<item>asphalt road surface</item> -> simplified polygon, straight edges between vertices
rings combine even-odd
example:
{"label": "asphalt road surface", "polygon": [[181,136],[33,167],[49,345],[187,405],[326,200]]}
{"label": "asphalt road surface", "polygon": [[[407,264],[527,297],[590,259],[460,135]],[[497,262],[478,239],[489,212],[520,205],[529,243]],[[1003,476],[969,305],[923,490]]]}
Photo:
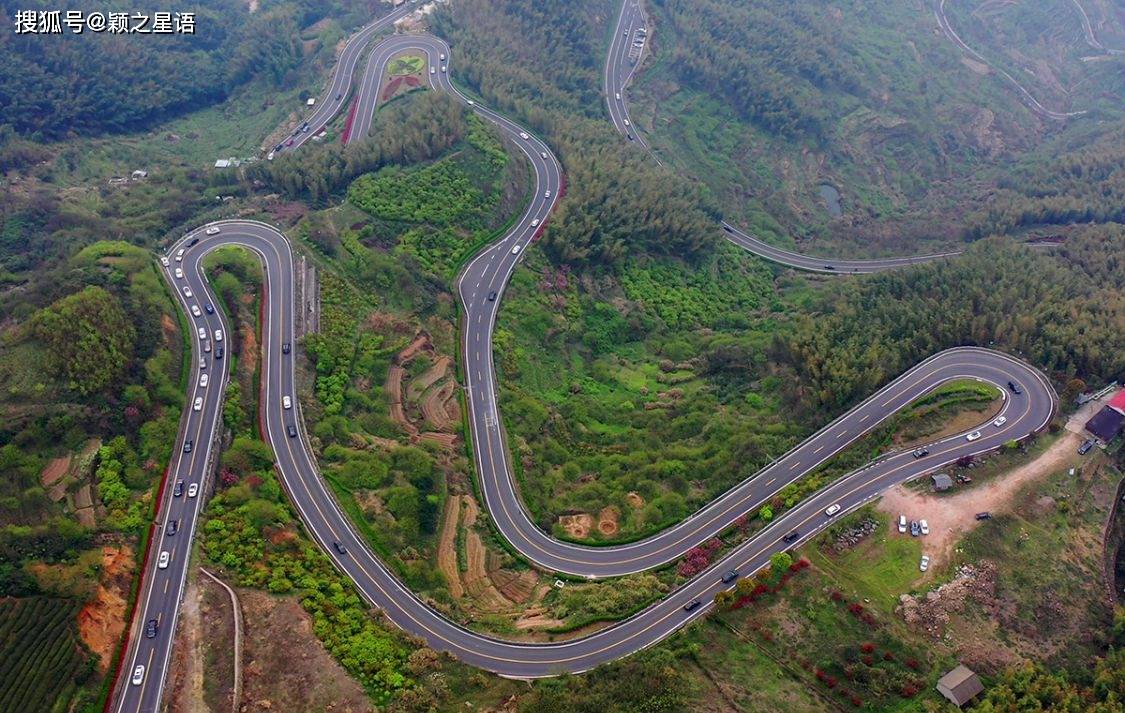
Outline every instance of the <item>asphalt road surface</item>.
{"label": "asphalt road surface", "polygon": [[[500,129],[510,145],[525,155],[536,177],[531,201],[507,233],[468,263],[456,281],[464,312],[462,353],[470,430],[483,499],[501,534],[524,556],[546,570],[594,578],[624,575],[669,562],[753,510],[789,483],[805,475],[904,406],[949,380],[968,377],[991,383],[1004,395],[1005,424],[981,424],[979,438],[969,441],[963,432],[930,444],[928,456],[892,452],[828,486],[779,517],[770,526],[658,602],[626,620],[589,636],[553,644],[520,644],[478,634],[444,618],[405,588],[356,533],[320,476],[305,438],[296,395],[293,356],[281,347],[293,342],[295,316],[293,254],[287,239],[271,225],[252,221],[223,221],[195,230],[172,245],[165,274],[193,326],[193,346],[191,387],[141,589],[138,612],[114,700],[118,711],[156,711],[160,705],[190,552],[219,426],[228,359],[217,359],[217,330],[230,333],[219,309],[211,315],[205,307],[217,304],[200,267],[204,254],[223,245],[242,245],[258,254],[266,272],[262,330],[263,392],[259,401],[265,434],[276,456],[278,475],[309,533],[369,601],[403,629],[473,665],[507,676],[529,678],[584,671],[654,644],[706,611],[716,591],[734,586],[720,581],[726,571],[749,574],[766,565],[772,553],[797,546],[834,520],[823,513],[830,504],[841,505],[839,516],[873,499],[886,488],[969,455],[985,452],[1045,427],[1056,407],[1056,397],[1045,377],[1031,366],[999,352],[971,347],[946,350],[920,363],[761,471],[735,487],[680,524],[643,541],[615,547],[585,547],[555,540],[532,524],[519,499],[509,463],[496,397],[492,334],[503,290],[529,244],[537,237],[565,185],[561,166],[546,144],[511,121],[462,95],[449,81],[450,49],[442,40],[426,35],[388,37],[373,49],[359,92],[360,126],[369,127],[385,63],[403,51],[424,54],[437,71],[428,75],[432,86],[455,95]],[[153,618],[159,625],[155,638],[145,637],[144,624]],[[139,683],[130,683],[137,665],[146,667]],[[186,487],[198,483],[200,494],[189,498]],[[331,82],[351,86],[338,70]],[[167,522],[178,522],[176,534],[165,534]],[[689,612],[683,607],[697,599],[703,604]],[[202,387],[198,378],[204,374],[215,380]],[[159,567],[161,552],[168,552],[167,567]],[[175,496],[177,481],[184,481],[185,492]],[[1008,389],[1009,381],[1021,386],[1019,395]],[[184,441],[194,442],[190,453],[184,453]],[[284,396],[291,396],[292,407],[283,408]]]}

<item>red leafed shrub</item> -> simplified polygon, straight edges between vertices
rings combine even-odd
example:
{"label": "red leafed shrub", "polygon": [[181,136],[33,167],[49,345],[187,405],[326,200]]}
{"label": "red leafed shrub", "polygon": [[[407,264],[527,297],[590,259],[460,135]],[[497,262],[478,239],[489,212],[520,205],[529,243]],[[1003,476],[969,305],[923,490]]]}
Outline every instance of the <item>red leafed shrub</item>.
{"label": "red leafed shrub", "polygon": [[919,689],[912,683],[908,683],[903,686],[900,693],[903,698],[912,698],[918,693]]}
{"label": "red leafed shrub", "polygon": [[868,666],[872,666],[874,662],[874,658],[870,655],[865,655],[861,657],[861,661]]}
{"label": "red leafed shrub", "polygon": [[894,655],[889,651],[888,651],[883,654],[883,660],[889,662],[894,660]]}
{"label": "red leafed shrub", "polygon": [[830,675],[825,675],[824,682],[830,689],[835,687],[838,683],[838,680],[834,676]]}
{"label": "red leafed shrub", "polygon": [[835,602],[839,602],[843,600],[843,595],[840,591],[836,590],[832,590],[830,594],[830,599]]}
{"label": "red leafed shrub", "polygon": [[854,615],[858,616],[864,612],[864,607],[857,602],[848,605],[848,611]]}
{"label": "red leafed shrub", "polygon": [[787,573],[781,576],[780,580],[783,584],[789,581],[791,575]]}
{"label": "red leafed shrub", "polygon": [[261,485],[264,482],[260,475],[252,474],[247,477],[246,481],[248,485],[255,489]]}
{"label": "red leafed shrub", "polygon": [[682,576],[689,577],[693,576],[711,564],[711,557],[721,547],[721,543],[716,537],[688,551],[678,569],[678,573]]}
{"label": "red leafed shrub", "polygon": [[919,663],[916,659],[912,658],[908,658],[905,662],[906,666],[916,671],[919,667]]}
{"label": "red leafed shrub", "polygon": [[861,620],[871,628],[877,628],[878,623],[874,616],[869,613],[865,613],[860,616]]}
{"label": "red leafed shrub", "polygon": [[766,641],[771,642],[775,639],[772,633],[767,630],[763,630],[761,633],[762,636]]}
{"label": "red leafed shrub", "polygon": [[850,701],[854,707],[861,707],[863,704],[863,700],[857,695],[852,694]]}
{"label": "red leafed shrub", "polygon": [[756,597],[766,593],[770,590],[766,585],[762,584],[758,584],[751,593],[750,597]]}
{"label": "red leafed shrub", "polygon": [[221,470],[219,478],[221,484],[225,487],[233,486],[239,482],[239,477],[232,471],[228,467]]}
{"label": "red leafed shrub", "polygon": [[868,642],[866,642],[861,645],[861,649],[863,653],[872,653],[875,649],[875,644]]}
{"label": "red leafed shrub", "polygon": [[824,681],[826,676],[825,672],[818,668],[814,670],[815,677],[819,680]]}

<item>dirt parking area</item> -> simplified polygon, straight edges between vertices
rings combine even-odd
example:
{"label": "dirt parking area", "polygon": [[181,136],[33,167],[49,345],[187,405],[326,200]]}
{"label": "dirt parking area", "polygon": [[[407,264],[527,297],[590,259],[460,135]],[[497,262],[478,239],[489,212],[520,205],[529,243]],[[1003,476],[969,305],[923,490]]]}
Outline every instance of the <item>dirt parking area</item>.
{"label": "dirt parking area", "polygon": [[936,568],[946,562],[956,542],[977,525],[976,514],[985,511],[996,513],[1004,510],[1018,491],[1026,484],[1047,476],[1073,464],[1077,458],[1076,450],[1082,439],[1076,434],[1067,432],[1033,460],[979,486],[952,495],[942,496],[917,492],[900,484],[885,493],[879,502],[878,508],[895,518],[904,513],[908,520],[926,519],[931,532],[926,538],[926,550],[930,553]]}

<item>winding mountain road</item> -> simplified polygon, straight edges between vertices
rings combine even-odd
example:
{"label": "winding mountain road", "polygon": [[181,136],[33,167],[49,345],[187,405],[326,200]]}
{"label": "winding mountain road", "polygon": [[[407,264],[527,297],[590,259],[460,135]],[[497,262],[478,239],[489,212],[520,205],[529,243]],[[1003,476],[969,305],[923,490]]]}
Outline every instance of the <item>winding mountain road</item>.
{"label": "winding mountain road", "polygon": [[[261,423],[276,458],[277,473],[308,533],[354,583],[358,591],[400,628],[472,665],[510,677],[531,678],[583,671],[650,646],[706,612],[715,593],[735,585],[720,580],[731,569],[747,575],[766,565],[773,553],[800,545],[832,521],[823,510],[838,503],[842,513],[866,503],[888,487],[968,455],[982,453],[1044,428],[1056,408],[1056,396],[1046,378],[1030,365],[995,351],[973,347],[951,348],[920,363],[810,437],[762,471],[731,489],[683,522],[643,541],[612,547],[587,547],[557,540],[534,525],[521,501],[510,464],[497,401],[492,336],[503,291],[529,244],[537,237],[566,184],[561,165],[545,142],[476,101],[469,100],[450,83],[450,47],[430,35],[394,35],[373,47],[359,90],[355,136],[366,136],[386,63],[403,52],[422,54],[439,70],[427,75],[431,86],[460,98],[483,118],[495,124],[511,146],[525,156],[535,175],[532,199],[506,234],[470,260],[455,282],[463,308],[462,347],[470,436],[484,503],[502,536],[523,556],[545,570],[593,578],[620,576],[668,563],[753,510],[785,486],[813,470],[906,405],[949,380],[968,377],[994,384],[1004,396],[1002,426],[982,425],[980,438],[968,441],[964,432],[930,443],[928,456],[891,453],[816,492],[703,572],[636,615],[589,636],[559,643],[523,645],[474,632],[442,616],[403,586],[354,529],[320,475],[300,421],[293,354],[281,349],[295,340],[294,252],[287,238],[272,225],[248,220],[220,221],[188,233],[169,248],[165,275],[193,327],[192,384],[168,481],[206,486],[216,445],[228,362],[217,358],[217,330],[230,333],[221,309],[210,315],[205,306],[218,304],[202,270],[202,257],[219,246],[240,245],[257,254],[263,266]],[[158,621],[157,634],[150,639],[134,624],[114,699],[116,711],[155,711],[160,707],[194,532],[205,492],[190,498],[169,486],[163,493],[149,559],[143,575],[136,622]],[[911,264],[926,257],[886,261],[838,261],[836,270],[863,272]],[[780,261],[813,261],[803,269],[823,268],[824,260],[785,252]],[[329,95],[351,84],[351,78],[334,75]],[[606,79],[627,81],[628,72],[609,66]],[[744,235],[746,249],[771,257],[759,243]],[[165,522],[178,521],[178,533],[165,535]],[[160,568],[158,552],[169,552],[167,567]],[[202,372],[216,379],[204,387],[198,383]],[[146,667],[135,684],[131,680],[137,666]],[[195,444],[190,453],[182,452],[188,438]],[[697,599],[703,604],[689,611],[684,607]],[[1008,388],[1009,382],[1020,385],[1018,395]]]}

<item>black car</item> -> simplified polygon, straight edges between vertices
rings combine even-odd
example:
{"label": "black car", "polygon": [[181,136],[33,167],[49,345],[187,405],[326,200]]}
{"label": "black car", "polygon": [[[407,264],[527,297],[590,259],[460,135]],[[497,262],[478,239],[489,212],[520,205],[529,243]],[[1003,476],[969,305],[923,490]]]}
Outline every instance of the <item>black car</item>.
{"label": "black car", "polygon": [[1077,450],[1079,455],[1084,455],[1090,451],[1094,447],[1095,443],[1095,439],[1088,439],[1082,443]]}
{"label": "black car", "polygon": [[796,530],[791,532],[783,537],[783,541],[786,543],[791,543],[798,539],[801,534]]}
{"label": "black car", "polygon": [[723,225],[723,230],[729,233],[734,233],[734,231],[731,227],[727,225]]}
{"label": "black car", "polygon": [[346,549],[343,544],[338,541],[333,542],[334,547],[338,553],[342,555],[347,554]]}
{"label": "black car", "polygon": [[702,603],[700,599],[694,599],[683,606],[684,611],[691,612],[700,607]]}
{"label": "black car", "polygon": [[204,308],[207,314],[214,314],[215,311],[213,306],[209,303],[207,305],[206,303]]}
{"label": "black car", "polygon": [[1011,392],[1018,395],[1022,394],[1022,390],[1020,386],[1016,383],[1012,381],[1008,381],[1008,387]]}
{"label": "black car", "polygon": [[283,147],[283,144],[279,143],[275,148],[275,151],[281,151]]}
{"label": "black car", "polygon": [[983,512],[980,512],[975,515],[976,520],[980,521],[992,519],[992,514],[987,511]]}
{"label": "black car", "polygon": [[910,521],[910,532],[911,536],[918,537],[921,533],[921,529],[920,524],[916,521]]}
{"label": "black car", "polygon": [[188,440],[184,442],[183,451],[185,453],[191,453],[193,446],[193,440]]}
{"label": "black car", "polygon": [[282,350],[283,354],[289,354],[291,350],[291,345],[287,342],[282,344]]}
{"label": "black car", "polygon": [[634,141],[634,138],[632,134],[627,134],[627,136],[628,140],[633,141]]}
{"label": "black car", "polygon": [[488,296],[488,300],[491,302],[496,300],[498,295],[496,291],[491,291]]}
{"label": "black car", "polygon": [[166,526],[166,531],[165,529],[166,536],[170,536],[175,535],[178,530],[178,520],[169,520]]}
{"label": "black car", "polygon": [[917,459],[925,456],[929,454],[929,450],[924,447],[919,447],[913,451],[913,457]]}
{"label": "black car", "polygon": [[220,346],[215,349],[215,357],[217,360],[223,358],[224,352],[224,347]]}
{"label": "black car", "polygon": [[342,96],[342,93],[338,93],[335,98],[337,102],[338,101],[341,100]]}
{"label": "black car", "polygon": [[182,480],[175,483],[173,493],[174,497],[179,497],[183,495],[184,489],[184,483]]}
{"label": "black car", "polygon": [[287,427],[287,432],[289,437],[294,438],[297,436],[297,430],[294,424],[288,424]]}
{"label": "black car", "polygon": [[722,583],[726,584],[738,579],[739,573],[735,570],[731,570],[722,575]]}
{"label": "black car", "polygon": [[835,270],[835,267],[831,265],[825,264],[824,267],[825,270]]}
{"label": "black car", "polygon": [[145,631],[145,637],[151,639],[156,637],[158,630],[158,621],[155,619],[150,619],[146,622]]}
{"label": "black car", "polygon": [[195,237],[188,243],[187,247],[192,247],[199,243],[199,238]]}

